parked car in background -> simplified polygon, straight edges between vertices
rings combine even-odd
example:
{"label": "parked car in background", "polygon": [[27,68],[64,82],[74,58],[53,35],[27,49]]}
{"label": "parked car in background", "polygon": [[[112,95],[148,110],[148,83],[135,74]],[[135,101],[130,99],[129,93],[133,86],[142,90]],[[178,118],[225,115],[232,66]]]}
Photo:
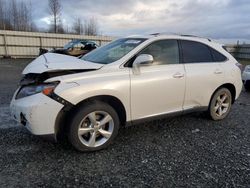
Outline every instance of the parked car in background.
{"label": "parked car in background", "polygon": [[250,91],[250,65],[247,65],[244,70],[242,75],[242,79],[244,84],[244,86],[246,90],[246,91]]}
{"label": "parked car in background", "polygon": [[91,52],[81,58],[77,58],[58,54],[47,53],[39,57],[26,67],[23,72],[24,76],[11,102],[11,112],[14,118],[34,134],[39,135],[49,136],[55,139],[60,135],[66,135],[73,146],[80,151],[91,151],[103,149],[109,145],[117,135],[120,126],[131,124],[162,117],[196,111],[206,111],[211,119],[217,121],[227,117],[234,102],[239,96],[242,88],[241,71],[236,60],[220,45],[208,39],[190,36],[168,35],[152,35],[146,36],[121,38]]}
{"label": "parked car in background", "polygon": [[50,51],[49,51],[46,49],[40,48],[39,55],[41,55],[48,52],[61,54],[73,56],[80,56],[84,55],[93,50],[99,47],[95,42],[86,40],[76,39],[75,39],[66,44],[63,48],[54,49]]}

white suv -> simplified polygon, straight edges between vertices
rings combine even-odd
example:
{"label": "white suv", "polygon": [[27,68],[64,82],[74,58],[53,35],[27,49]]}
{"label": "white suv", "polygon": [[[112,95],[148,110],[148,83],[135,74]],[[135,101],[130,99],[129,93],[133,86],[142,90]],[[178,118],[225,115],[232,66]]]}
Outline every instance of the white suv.
{"label": "white suv", "polygon": [[246,90],[246,91],[250,91],[250,65],[247,65],[244,70],[242,75],[242,79],[244,84],[244,86]]}
{"label": "white suv", "polygon": [[153,35],[122,38],[114,41],[85,55],[81,59],[64,55],[48,53],[39,57],[26,67],[23,72],[24,76],[20,83],[20,87],[16,92],[11,103],[11,110],[14,118],[36,135],[51,136],[56,139],[60,135],[68,136],[69,140],[74,147],[81,151],[91,151],[105,148],[114,140],[120,126],[131,123],[135,123],[174,114],[182,114],[188,112],[201,110],[206,111],[213,120],[220,120],[225,118],[228,114],[234,101],[239,97],[242,87],[241,71],[237,66],[237,61],[219,44],[215,43],[208,39],[189,36]]}

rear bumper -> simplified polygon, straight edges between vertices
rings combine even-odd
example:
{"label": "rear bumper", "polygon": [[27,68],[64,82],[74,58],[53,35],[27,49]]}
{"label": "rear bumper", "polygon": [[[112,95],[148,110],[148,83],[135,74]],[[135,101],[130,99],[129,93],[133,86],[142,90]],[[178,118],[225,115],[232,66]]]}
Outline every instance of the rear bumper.
{"label": "rear bumper", "polygon": [[31,133],[35,135],[46,136],[46,138],[49,134],[49,138],[54,137],[55,137],[55,126],[56,118],[58,114],[63,107],[63,105],[41,93],[19,99],[15,100],[15,94],[11,102],[10,108],[11,110],[12,117],[18,122],[27,128]]}

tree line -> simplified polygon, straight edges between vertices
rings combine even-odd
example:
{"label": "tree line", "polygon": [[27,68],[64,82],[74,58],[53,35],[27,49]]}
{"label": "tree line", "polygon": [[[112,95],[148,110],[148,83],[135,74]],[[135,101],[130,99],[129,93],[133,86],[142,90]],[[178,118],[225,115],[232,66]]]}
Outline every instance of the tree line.
{"label": "tree line", "polygon": [[31,3],[26,3],[22,1],[20,2],[16,2],[16,0],[4,1],[6,0],[0,0],[0,29],[12,30],[23,31],[32,31],[36,30],[36,27],[34,23],[33,23],[31,11],[32,10],[31,5]]}
{"label": "tree line", "polygon": [[28,31],[39,32],[61,33],[65,33],[91,35],[98,35],[99,30],[97,21],[94,17],[83,20],[79,17],[73,19],[73,23],[70,24],[70,27],[66,27],[62,21],[62,10],[63,8],[60,0],[48,0],[48,15],[50,15],[50,24],[47,30],[43,30],[36,26],[33,16],[33,7],[31,2],[16,0],[0,0],[0,30]]}

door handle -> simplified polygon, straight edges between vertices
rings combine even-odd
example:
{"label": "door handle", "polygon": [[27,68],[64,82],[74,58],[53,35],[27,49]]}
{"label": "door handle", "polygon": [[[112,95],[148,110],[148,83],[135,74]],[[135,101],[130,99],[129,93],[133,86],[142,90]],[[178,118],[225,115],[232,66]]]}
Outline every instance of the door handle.
{"label": "door handle", "polygon": [[217,69],[214,71],[214,74],[222,74],[223,72],[221,70]]}
{"label": "door handle", "polygon": [[180,78],[184,77],[184,74],[178,72],[174,74],[173,77],[174,78]]}

